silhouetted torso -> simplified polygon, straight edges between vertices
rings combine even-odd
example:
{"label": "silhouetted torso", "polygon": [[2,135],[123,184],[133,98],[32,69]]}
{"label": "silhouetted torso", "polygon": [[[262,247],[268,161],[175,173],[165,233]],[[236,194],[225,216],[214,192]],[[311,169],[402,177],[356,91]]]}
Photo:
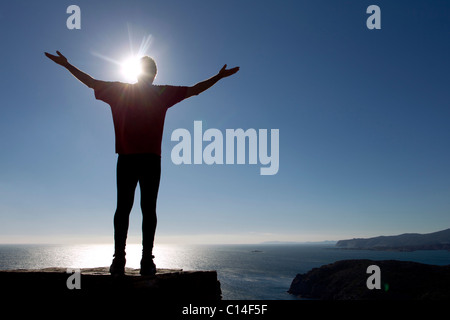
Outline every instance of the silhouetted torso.
{"label": "silhouetted torso", "polygon": [[116,143],[116,153],[121,154],[135,154],[152,153],[161,156],[161,145],[165,116],[168,108],[181,101],[186,97],[187,87],[179,86],[155,85],[129,84],[118,82],[103,82],[102,85],[95,90],[95,97],[109,104],[111,107],[115,131]]}

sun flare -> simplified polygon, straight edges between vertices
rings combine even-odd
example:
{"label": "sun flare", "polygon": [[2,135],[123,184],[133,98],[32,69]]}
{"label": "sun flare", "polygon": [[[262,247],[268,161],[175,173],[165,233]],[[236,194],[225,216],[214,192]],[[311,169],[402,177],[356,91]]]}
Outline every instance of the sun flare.
{"label": "sun flare", "polygon": [[142,72],[141,67],[140,58],[137,56],[132,56],[125,60],[121,65],[121,71],[126,80],[132,82],[137,82],[139,74]]}

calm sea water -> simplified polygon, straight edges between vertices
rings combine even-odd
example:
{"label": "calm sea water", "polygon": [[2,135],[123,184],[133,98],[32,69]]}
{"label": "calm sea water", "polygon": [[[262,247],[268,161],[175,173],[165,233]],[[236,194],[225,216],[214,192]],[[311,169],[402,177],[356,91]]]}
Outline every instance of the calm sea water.
{"label": "calm sea water", "polygon": [[[286,293],[296,273],[304,273],[315,267],[345,259],[362,259],[385,260],[390,259],[410,261],[439,265],[450,265],[450,251],[386,252],[380,251],[358,250],[342,250],[336,249],[329,245],[272,245],[203,245],[191,246],[169,245],[157,245],[154,250],[156,267],[190,270],[217,270],[222,290],[223,299],[250,300],[260,299],[269,300],[292,300],[297,298]],[[40,268],[51,267],[80,268],[109,266],[112,259],[113,249],[111,245],[0,245],[0,269]],[[127,245],[127,267],[139,268],[141,245]]]}

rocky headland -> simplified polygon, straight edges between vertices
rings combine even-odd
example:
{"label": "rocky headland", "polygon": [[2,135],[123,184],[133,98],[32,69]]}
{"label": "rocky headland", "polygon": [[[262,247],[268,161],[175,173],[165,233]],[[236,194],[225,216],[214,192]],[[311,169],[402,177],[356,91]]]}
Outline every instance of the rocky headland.
{"label": "rocky headland", "polygon": [[[388,260],[379,261],[371,260],[342,260],[334,263],[315,268],[304,274],[298,274],[294,279],[288,292],[301,298],[306,299],[329,300],[450,300],[450,265],[444,266],[436,266],[406,261]],[[368,289],[367,281],[371,274],[367,272],[367,268],[372,265],[380,267],[380,289]]]}
{"label": "rocky headland", "polygon": [[412,233],[407,233],[399,235],[389,236],[381,236],[369,238],[357,238],[338,241],[335,246],[341,249],[358,249],[381,250],[404,251],[427,250],[450,250],[450,229],[440,231],[426,234]]}

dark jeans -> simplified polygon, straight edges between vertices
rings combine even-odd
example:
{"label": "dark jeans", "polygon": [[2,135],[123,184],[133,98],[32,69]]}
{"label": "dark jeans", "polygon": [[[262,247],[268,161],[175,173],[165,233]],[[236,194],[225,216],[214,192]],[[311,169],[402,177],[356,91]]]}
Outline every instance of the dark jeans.
{"label": "dark jeans", "polygon": [[129,223],[129,217],[134,201],[135,190],[138,182],[140,186],[141,198],[142,222],[142,236],[143,256],[147,257],[152,255],[155,234],[157,221],[156,210],[157,196],[160,182],[161,164],[161,159],[159,155],[153,154],[135,154],[125,155],[121,154],[118,156],[117,169],[117,207],[114,218],[114,228],[115,256],[125,254],[125,249]]}

